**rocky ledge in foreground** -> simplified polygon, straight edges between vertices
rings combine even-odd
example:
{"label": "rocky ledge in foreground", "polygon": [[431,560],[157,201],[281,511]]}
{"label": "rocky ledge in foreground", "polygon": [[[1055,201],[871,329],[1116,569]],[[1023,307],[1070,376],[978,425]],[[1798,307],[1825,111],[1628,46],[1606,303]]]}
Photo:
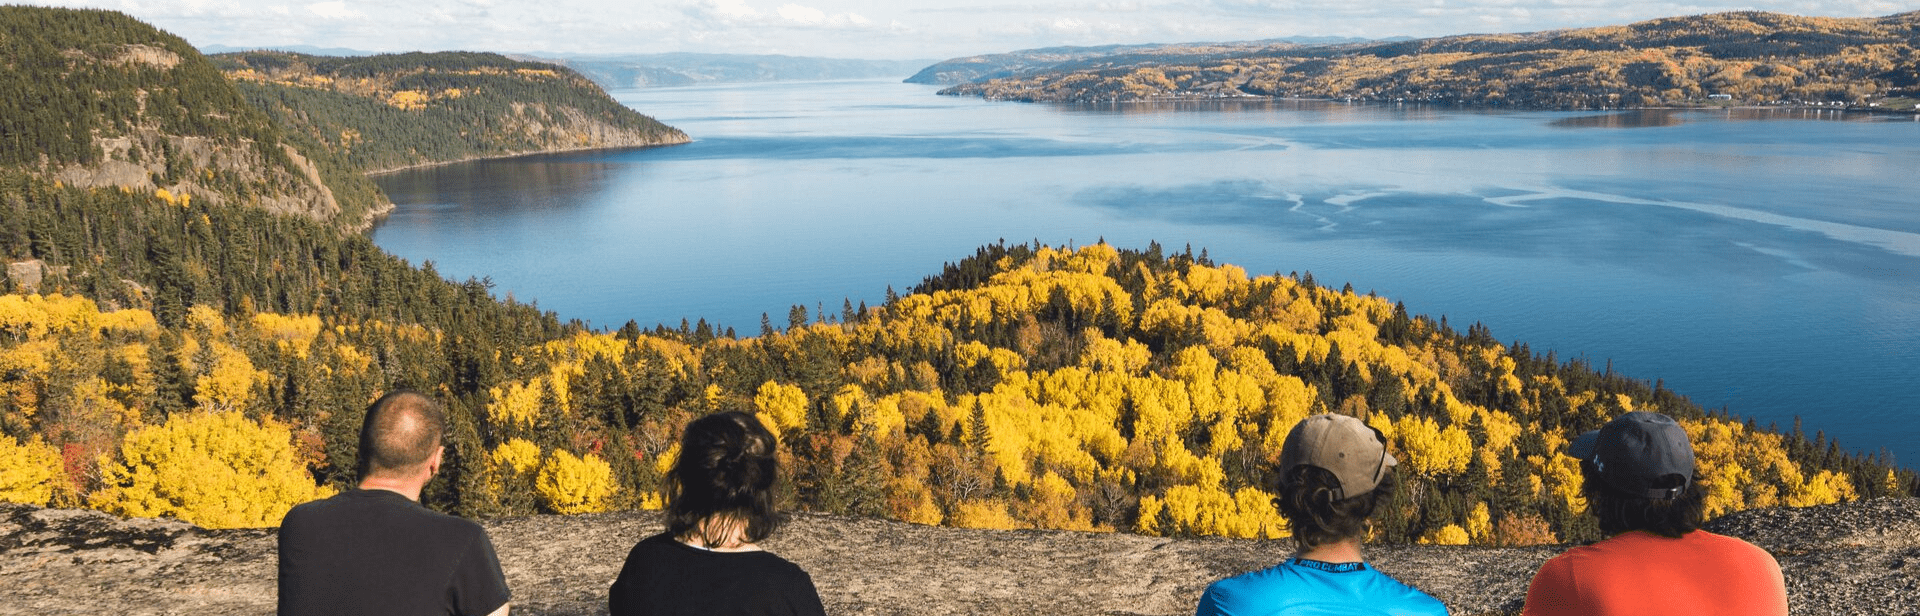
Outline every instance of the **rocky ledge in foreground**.
{"label": "rocky ledge in foreground", "polygon": [[[992,531],[937,528],[877,520],[801,514],[767,547],[811,571],[832,614],[1189,614],[1205,585],[1221,577],[1267,566],[1288,554],[1287,542],[1208,539],[1174,539],[1053,531]],[[212,531],[173,520],[121,519],[97,512],[0,505],[0,614],[269,614],[275,609],[275,532],[271,529]],[[1884,499],[1831,506],[1742,512],[1713,521],[1708,529],[1748,539],[1773,553],[1784,567],[1794,614],[1920,614],[1920,499]],[[487,521],[514,593],[514,614],[604,615],[605,593],[631,544],[661,528],[656,513],[633,512],[578,516],[541,516]],[[1533,571],[1562,547],[1502,548],[1373,545],[1367,552],[1375,566],[1444,600],[1455,614],[1516,614]]]}

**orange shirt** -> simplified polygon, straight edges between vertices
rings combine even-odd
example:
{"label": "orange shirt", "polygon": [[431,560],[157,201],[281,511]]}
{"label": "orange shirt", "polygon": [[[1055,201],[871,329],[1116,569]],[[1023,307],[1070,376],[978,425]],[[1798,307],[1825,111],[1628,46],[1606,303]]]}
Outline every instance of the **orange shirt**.
{"label": "orange shirt", "polygon": [[1574,548],[1546,562],[1531,582],[1522,616],[1700,615],[1783,616],[1789,612],[1783,576],[1776,560],[1768,552],[1739,539],[1697,530],[1676,539],[1639,531],[1627,532],[1591,545]]}

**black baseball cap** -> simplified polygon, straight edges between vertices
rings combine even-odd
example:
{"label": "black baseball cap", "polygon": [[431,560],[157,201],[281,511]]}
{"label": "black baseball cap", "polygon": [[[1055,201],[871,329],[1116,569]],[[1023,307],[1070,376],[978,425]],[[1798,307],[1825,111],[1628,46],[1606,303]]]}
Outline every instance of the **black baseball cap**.
{"label": "black baseball cap", "polygon": [[[1671,499],[1680,495],[1693,478],[1695,463],[1694,454],[1686,430],[1668,415],[1637,411],[1623,414],[1599,429],[1582,434],[1567,447],[1567,455],[1592,463],[1607,484],[1631,495],[1659,499]],[[1686,478],[1678,487],[1657,487],[1663,478],[1677,474]]]}

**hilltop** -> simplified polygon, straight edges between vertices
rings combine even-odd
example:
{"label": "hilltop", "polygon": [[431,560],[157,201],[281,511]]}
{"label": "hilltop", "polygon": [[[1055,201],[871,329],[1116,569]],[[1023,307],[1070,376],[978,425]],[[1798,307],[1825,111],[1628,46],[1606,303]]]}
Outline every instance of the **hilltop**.
{"label": "hilltop", "polygon": [[[831,614],[1097,614],[1188,615],[1205,585],[1219,578],[1268,566],[1291,553],[1285,541],[1156,538],[1125,534],[951,529],[842,516],[799,514],[766,546],[811,573]],[[95,613],[100,605],[114,605],[130,614],[192,613],[212,616],[268,613],[276,600],[274,529],[210,531],[172,520],[120,519],[95,512],[0,504],[0,572],[11,581],[0,593],[0,611],[48,616]],[[1920,601],[1920,500],[1882,499],[1813,508],[1753,510],[1715,520],[1708,529],[1746,539],[1774,553],[1786,574],[1791,611],[1796,614],[1911,614]],[[661,529],[657,512],[631,512],[574,516],[534,516],[485,520],[514,593],[514,614],[581,616],[605,613],[606,590],[632,543]],[[1453,614],[1517,614],[1534,570],[1566,546],[1499,548],[1432,546],[1368,546],[1368,560],[1376,567],[1445,601]]]}
{"label": "hilltop", "polygon": [[1279,45],[1261,49],[1167,46],[1064,58],[1042,66],[1030,66],[1005,77],[980,79],[950,88],[941,93],[1023,101],[1070,102],[1138,101],[1175,97],[1292,97],[1435,103],[1541,109],[1601,109],[1631,107],[1791,104],[1910,110],[1920,101],[1920,11],[1877,18],[1817,18],[1758,12],[1736,12],[1652,20],[1629,25],[1516,34],[1481,34],[1410,40],[1328,45]]}
{"label": "hilltop", "polygon": [[1043,73],[1106,67],[1146,62],[1199,63],[1263,51],[1372,42],[1368,39],[1333,37],[1294,37],[1259,41],[1210,43],[1067,46],[1030,49],[949,59],[924,67],[904,82],[934,85],[950,85]]}
{"label": "hilltop", "polygon": [[218,54],[212,60],[249,100],[287,130],[310,140],[314,146],[338,152],[355,167],[374,172],[418,165],[556,151],[662,145],[688,142],[687,135],[616,102],[591,80],[561,65],[514,60],[497,54],[460,52],[390,54],[364,57],[335,57],[271,51]]}
{"label": "hilltop", "polygon": [[619,104],[591,81],[564,67],[475,53],[402,54],[345,59],[280,52],[246,52],[206,57],[180,38],[117,12],[0,6],[1,53],[12,60],[0,69],[0,170],[13,170],[71,187],[104,188],[159,195],[175,203],[235,204],[307,217],[349,230],[364,230],[393,206],[365,174],[413,165],[588,148],[636,147],[687,142],[687,135]]}
{"label": "hilltop", "polygon": [[119,13],[0,6],[0,56],[9,59],[0,69],[0,166],[19,169],[71,186],[116,188],[219,203],[234,203],[347,224],[363,224],[387,204],[360,191],[339,192],[343,178],[330,167],[327,153],[303,150],[185,41]]}

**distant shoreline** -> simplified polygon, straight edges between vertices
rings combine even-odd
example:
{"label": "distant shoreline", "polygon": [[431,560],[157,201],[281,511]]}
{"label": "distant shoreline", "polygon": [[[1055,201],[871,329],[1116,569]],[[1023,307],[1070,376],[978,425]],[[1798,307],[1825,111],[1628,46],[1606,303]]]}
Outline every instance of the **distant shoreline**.
{"label": "distant shoreline", "polygon": [[1347,97],[1340,98],[1245,95],[1159,95],[1144,99],[1093,101],[1067,101],[1033,100],[1011,97],[992,97],[981,94],[943,91],[936,94],[943,96],[970,97],[989,101],[1086,106],[1153,104],[1169,102],[1246,101],[1302,101],[1340,103],[1359,103],[1389,105],[1418,105],[1472,109],[1536,112],[1708,111],[1723,110],[1780,111],[1824,111],[1920,117],[1920,106],[1907,109],[1884,107],[1837,106],[1799,103],[1778,105],[1750,104],[1683,106],[1674,105],[1654,106],[1566,108],[1550,107],[1507,106],[1439,101],[1399,100]]}
{"label": "distant shoreline", "polygon": [[541,155],[611,150],[643,149],[687,144],[693,141],[690,137],[684,137],[680,140],[638,145],[600,146],[539,150],[467,157],[452,160],[424,162],[397,167],[365,171],[364,175],[374,177],[412,170],[487,160],[499,160]]}

